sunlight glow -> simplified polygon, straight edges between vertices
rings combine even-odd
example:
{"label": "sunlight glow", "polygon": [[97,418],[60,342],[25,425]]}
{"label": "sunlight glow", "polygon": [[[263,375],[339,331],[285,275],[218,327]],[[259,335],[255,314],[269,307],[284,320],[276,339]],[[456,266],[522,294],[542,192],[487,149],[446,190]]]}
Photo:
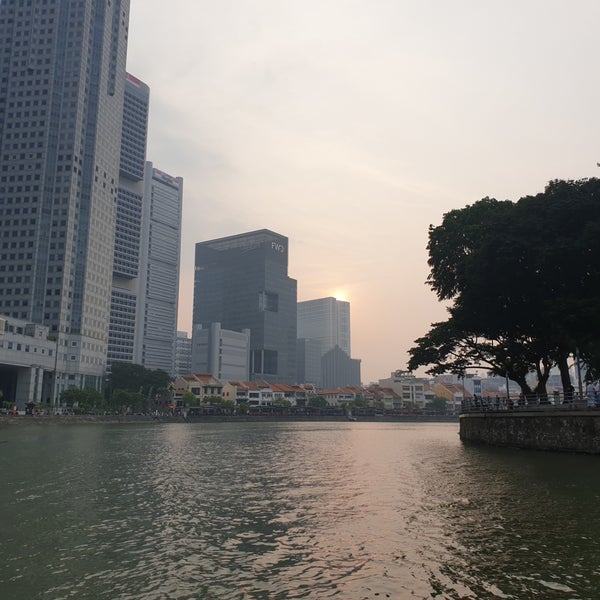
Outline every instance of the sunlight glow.
{"label": "sunlight glow", "polygon": [[341,289],[337,289],[332,294],[336,300],[343,301],[348,301],[348,295],[345,291]]}

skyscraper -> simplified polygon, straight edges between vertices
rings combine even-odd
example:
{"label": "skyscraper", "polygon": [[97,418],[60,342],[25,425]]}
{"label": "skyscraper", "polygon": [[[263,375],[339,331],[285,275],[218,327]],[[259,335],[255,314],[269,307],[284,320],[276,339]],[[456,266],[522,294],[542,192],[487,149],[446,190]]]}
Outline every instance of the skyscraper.
{"label": "skyscraper", "polygon": [[336,385],[358,385],[360,381],[360,362],[350,358],[351,347],[350,330],[350,303],[330,297],[298,302],[298,353],[303,359],[299,362],[298,377],[304,381],[314,383],[318,386],[332,387],[332,381]]}
{"label": "skyscraper", "polygon": [[162,369],[173,375],[175,367],[175,350],[178,304],[183,182],[182,177],[174,177],[154,167],[151,162],[147,162],[145,170],[145,190],[143,202],[142,221],[139,304],[137,314],[134,362],[150,369]]}
{"label": "skyscraper", "polygon": [[35,0],[20,2],[0,1],[0,197],[0,313],[48,326],[57,343],[55,373],[45,373],[45,396],[57,400],[60,390],[71,385],[100,387],[106,360],[114,245],[129,7],[129,0]]}
{"label": "skyscraper", "polygon": [[203,242],[196,244],[193,323],[207,328],[213,323],[220,323],[223,328],[235,331],[250,330],[250,379],[293,383],[296,379],[296,328],[297,282],[288,276],[288,241],[286,237],[266,229]]}
{"label": "skyscraper", "polygon": [[108,367],[113,362],[133,362],[134,356],[135,330],[139,291],[140,241],[142,233],[142,210],[145,186],[144,179],[149,102],[149,87],[134,76],[127,74],[125,85],[118,193],[115,242],[108,345]]}
{"label": "skyscraper", "polygon": [[350,303],[330,297],[298,302],[298,338],[317,340],[321,346],[321,355],[338,346],[349,356],[351,355],[350,326]]}

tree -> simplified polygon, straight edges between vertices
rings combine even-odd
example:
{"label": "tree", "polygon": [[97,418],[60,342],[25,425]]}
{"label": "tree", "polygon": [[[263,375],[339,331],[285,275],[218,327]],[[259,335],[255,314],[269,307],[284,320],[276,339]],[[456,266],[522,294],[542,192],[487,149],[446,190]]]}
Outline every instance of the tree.
{"label": "tree", "polygon": [[284,408],[290,408],[292,405],[291,401],[285,398],[284,398],[279,397],[274,400],[273,405],[276,406]]}
{"label": "tree", "polygon": [[62,391],[60,395],[60,401],[72,409],[81,412],[89,412],[101,409],[104,402],[100,392],[92,388],[87,388],[81,389],[74,386]]}
{"label": "tree", "polygon": [[169,374],[165,371],[161,369],[148,369],[140,365],[127,363],[119,363],[117,362],[112,364],[111,368],[110,383],[110,388],[114,390],[118,389],[133,392],[139,392],[146,396],[152,391],[167,389],[171,381]]}
{"label": "tree", "polygon": [[434,411],[440,413],[446,413],[447,409],[447,399],[440,397],[436,397],[427,403],[426,408]]}
{"label": "tree", "polygon": [[117,412],[124,413],[122,414],[140,412],[143,410],[144,402],[144,396],[139,392],[133,392],[121,389],[117,389],[111,394],[110,405],[111,409]]}
{"label": "tree", "polygon": [[61,402],[73,409],[79,412],[89,412],[93,410],[101,408],[103,401],[101,393],[94,389],[90,388],[81,389],[75,387],[71,387],[62,391],[60,397]]}
{"label": "tree", "polygon": [[[559,367],[565,393],[572,391],[567,359],[579,349],[589,364],[599,364],[600,349],[594,337],[600,326],[600,206],[600,180],[552,181],[543,193],[522,198],[516,203],[485,198],[471,206],[446,214],[440,227],[430,227],[428,244],[430,273],[428,282],[440,300],[451,302],[448,321],[433,324],[430,330],[410,351],[409,369],[427,365],[432,373],[452,372],[463,373],[468,366],[484,366],[493,374],[507,376],[518,383],[523,393],[545,394],[547,379],[553,366]],[[537,382],[533,390],[528,386],[526,375],[536,373]]]}
{"label": "tree", "polygon": [[188,407],[197,405],[198,401],[196,397],[192,392],[188,391],[186,391],[182,396],[182,401],[184,406]]}
{"label": "tree", "polygon": [[316,408],[326,408],[329,406],[327,401],[324,397],[320,396],[314,396],[310,398],[309,397],[307,404],[309,407]]}

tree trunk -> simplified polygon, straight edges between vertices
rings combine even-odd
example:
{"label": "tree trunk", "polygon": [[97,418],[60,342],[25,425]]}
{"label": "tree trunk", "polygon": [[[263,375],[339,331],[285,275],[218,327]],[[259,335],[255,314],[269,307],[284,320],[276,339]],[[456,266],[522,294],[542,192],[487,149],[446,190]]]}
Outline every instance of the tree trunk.
{"label": "tree trunk", "polygon": [[565,400],[569,402],[573,400],[574,388],[572,384],[569,369],[567,362],[568,355],[564,354],[559,357],[557,361],[557,365],[559,369],[560,373],[564,396]]}

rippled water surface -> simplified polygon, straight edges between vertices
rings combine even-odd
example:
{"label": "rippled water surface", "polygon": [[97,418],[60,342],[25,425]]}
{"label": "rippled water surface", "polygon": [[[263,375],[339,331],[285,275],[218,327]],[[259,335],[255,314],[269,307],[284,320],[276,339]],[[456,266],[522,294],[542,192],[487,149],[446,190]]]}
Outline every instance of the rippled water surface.
{"label": "rippled water surface", "polygon": [[435,598],[600,599],[600,458],[464,446],[459,442],[457,424],[394,424],[358,423],[247,423],[49,426],[10,427],[0,430],[0,599],[34,599],[349,598]]}

